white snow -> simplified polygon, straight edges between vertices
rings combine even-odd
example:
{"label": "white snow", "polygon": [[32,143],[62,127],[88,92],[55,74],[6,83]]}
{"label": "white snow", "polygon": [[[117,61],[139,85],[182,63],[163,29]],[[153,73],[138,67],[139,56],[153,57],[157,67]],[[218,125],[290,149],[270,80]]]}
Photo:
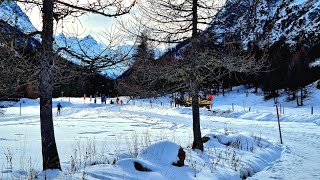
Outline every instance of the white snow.
{"label": "white snow", "polygon": [[[278,99],[280,105],[285,107],[285,113],[280,115],[282,133],[284,145],[279,145],[279,136],[276,112],[273,100],[264,101],[263,96],[250,93],[247,98],[242,87],[238,87],[224,96],[215,96],[213,103],[213,112],[201,108],[201,119],[202,135],[211,138],[204,144],[205,152],[194,151],[190,149],[193,137],[191,107],[171,107],[169,97],[149,99],[130,100],[126,97],[121,97],[125,102],[123,106],[112,104],[95,104],[87,98],[85,104],[83,98],[61,98],[54,99],[53,108],[56,140],[63,171],[49,171],[41,172],[41,148],[39,114],[39,100],[24,99],[10,107],[5,109],[4,114],[0,116],[0,164],[3,179],[25,178],[34,174],[42,180],[45,176],[54,179],[79,179],[83,177],[90,179],[237,179],[251,175],[250,179],[320,179],[318,168],[320,164],[320,107],[319,103],[320,93],[312,84],[308,88],[309,95],[303,107],[297,107],[294,102],[286,102],[284,93]],[[186,153],[185,167],[177,167],[170,165],[178,159],[176,155],[180,145]],[[59,101],[63,105],[62,115],[57,118],[55,107]],[[137,171],[134,167],[135,161],[151,171],[145,172]],[[314,115],[309,112],[312,105],[314,109]],[[12,156],[12,163],[6,160]],[[20,102],[22,107],[20,115]]]}
{"label": "white snow", "polygon": [[313,62],[308,65],[311,67],[315,67],[320,66],[320,58],[317,59]]}

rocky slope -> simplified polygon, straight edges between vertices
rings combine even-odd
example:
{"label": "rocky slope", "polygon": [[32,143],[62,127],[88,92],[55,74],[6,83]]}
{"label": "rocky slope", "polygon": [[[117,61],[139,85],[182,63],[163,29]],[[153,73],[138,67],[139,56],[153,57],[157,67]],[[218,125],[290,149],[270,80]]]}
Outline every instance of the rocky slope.
{"label": "rocky slope", "polygon": [[262,48],[269,47],[282,38],[284,38],[285,42],[286,43],[293,47],[300,43],[310,45],[314,45],[319,40],[320,34],[320,1],[316,0],[258,0],[260,1],[252,0],[228,0],[225,7],[217,14],[216,18],[212,19],[211,26],[205,31],[213,33],[217,42],[223,42],[228,34],[242,41],[245,46],[251,43],[256,43]]}
{"label": "rocky slope", "polygon": [[11,1],[9,4],[5,1],[0,4],[0,20],[2,20],[5,22],[6,22],[13,27],[16,27],[21,31],[25,33],[33,32],[37,30],[36,29],[31,22],[28,17],[14,1]]}

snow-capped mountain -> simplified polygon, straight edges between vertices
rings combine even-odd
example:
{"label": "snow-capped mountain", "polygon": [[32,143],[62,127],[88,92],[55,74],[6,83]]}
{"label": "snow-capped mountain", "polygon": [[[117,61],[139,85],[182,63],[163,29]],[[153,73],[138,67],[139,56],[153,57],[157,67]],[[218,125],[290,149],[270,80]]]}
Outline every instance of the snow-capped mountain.
{"label": "snow-capped mountain", "polygon": [[[105,45],[96,41],[90,34],[82,38],[72,37],[67,37],[62,33],[61,33],[55,37],[55,44],[54,46],[56,50],[60,47],[65,47],[79,55],[89,57],[92,59],[98,58],[100,56],[107,58],[119,59],[124,58],[128,59],[132,56],[133,52],[132,46],[128,45],[117,46],[112,48],[108,47]],[[106,68],[101,73],[106,74],[111,78],[115,78],[119,76],[130,67],[131,62],[125,61],[118,64],[110,66]],[[71,55],[65,52],[62,52],[61,55],[71,61],[78,64],[82,63],[78,58]]]}
{"label": "snow-capped mountain", "polygon": [[25,33],[33,32],[37,30],[36,29],[31,22],[28,17],[14,1],[12,1],[9,3],[6,2],[8,1],[3,1],[5,2],[0,3],[0,20],[2,20],[10,25],[14,27],[16,27],[21,31]]}
{"label": "snow-capped mountain", "polygon": [[[64,33],[60,33],[59,35],[55,37],[55,47],[56,49],[60,47],[66,47],[77,54],[84,55],[88,56],[92,58],[102,56],[110,57],[115,59],[120,58],[124,58],[127,60],[116,65],[111,66],[102,71],[112,78],[116,78],[125,72],[129,68],[130,68],[133,62],[131,58],[136,51],[133,45],[121,45],[113,47],[108,47],[105,45],[96,41],[90,34],[82,38],[72,37],[66,37]],[[63,56],[77,64],[81,64],[80,60],[66,53],[62,53],[62,57]],[[159,57],[164,53],[158,48],[154,50],[155,57]]]}
{"label": "snow-capped mountain", "polygon": [[251,43],[257,44],[262,48],[269,47],[282,38],[284,38],[286,43],[293,47],[299,43],[312,44],[320,39],[320,1],[316,0],[258,0],[260,1],[252,0],[228,0],[225,6],[211,22],[212,25],[205,32],[212,32],[217,42],[223,42],[226,36],[232,36],[233,38],[237,37],[246,46]]}
{"label": "snow-capped mountain", "polygon": [[[101,55],[108,55],[108,57],[114,58],[118,56],[117,52],[122,52],[123,54],[128,52],[128,46],[120,46],[116,48],[112,49],[108,49],[104,44],[99,43],[90,35],[83,38],[67,37],[62,33],[55,37],[55,41],[54,48],[57,49],[60,47],[68,47],[72,51],[83,56],[84,52],[87,56],[94,57]],[[23,11],[16,3],[12,1],[9,4],[6,0],[0,4],[0,19],[2,28],[6,32],[10,32],[17,29],[16,33],[20,33],[23,37],[21,42],[24,42],[23,38],[29,38],[21,34],[25,34],[36,31],[36,29],[31,22],[29,18]],[[115,78],[121,74],[129,67],[122,64],[116,67],[110,68],[116,70],[108,70],[102,71],[109,76]],[[80,64],[80,60],[65,53],[62,53],[61,55],[71,61],[75,63]],[[39,40],[41,36],[37,35],[35,38]],[[35,45],[40,43],[31,43]],[[37,40],[33,39],[32,38],[32,42]],[[19,39],[16,40],[19,41]]]}
{"label": "snow-capped mountain", "polygon": [[[59,35],[55,37],[55,48],[64,47],[68,48],[73,51],[79,54],[84,54],[85,52],[88,56],[92,57],[98,54],[101,54],[105,48],[105,47],[103,44],[99,43],[90,35],[87,36],[83,38],[71,37],[67,37],[62,33],[59,34]],[[70,59],[75,61],[73,62],[77,62],[79,60],[73,59]]]}

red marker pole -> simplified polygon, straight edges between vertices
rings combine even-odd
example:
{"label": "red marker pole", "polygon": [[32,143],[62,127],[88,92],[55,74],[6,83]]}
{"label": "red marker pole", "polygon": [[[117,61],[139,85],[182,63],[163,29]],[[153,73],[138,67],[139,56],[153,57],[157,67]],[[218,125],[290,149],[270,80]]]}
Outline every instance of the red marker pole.
{"label": "red marker pole", "polygon": [[84,104],[86,99],[86,94],[84,94]]}
{"label": "red marker pole", "polygon": [[278,122],[279,133],[280,137],[280,143],[283,144],[281,131],[280,120],[278,108],[278,105],[276,105],[276,109]]}

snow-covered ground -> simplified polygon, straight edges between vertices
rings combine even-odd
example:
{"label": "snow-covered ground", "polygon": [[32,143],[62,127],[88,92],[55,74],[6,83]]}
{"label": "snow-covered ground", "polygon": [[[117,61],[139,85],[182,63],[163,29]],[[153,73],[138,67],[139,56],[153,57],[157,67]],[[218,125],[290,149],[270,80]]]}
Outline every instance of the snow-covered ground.
{"label": "snow-covered ground", "polygon": [[[313,85],[308,87],[310,93],[303,107],[297,107],[294,102],[286,102],[283,94],[278,100],[285,112],[280,114],[282,133],[284,145],[280,145],[276,111],[272,100],[264,101],[262,96],[249,93],[247,97],[243,88],[239,87],[223,96],[214,97],[213,104],[213,112],[201,108],[201,119],[202,135],[209,137],[209,141],[205,144],[205,152],[191,151],[190,146],[192,139],[192,123],[191,108],[185,107],[171,107],[169,98],[129,100],[123,96],[124,106],[114,104],[95,104],[88,99],[84,102],[83,98],[62,98],[54,99],[54,108],[60,101],[63,107],[62,115],[58,117],[54,115],[55,134],[63,172],[41,172],[42,162],[41,158],[39,114],[39,100],[22,99],[19,103],[5,104],[14,106],[5,109],[2,116],[0,112],[0,167],[2,171],[0,178],[5,179],[26,178],[31,176],[43,179],[79,179],[83,177],[87,179],[239,179],[248,175],[253,175],[248,179],[320,179],[320,118],[320,93]],[[186,153],[185,165],[181,168],[171,165],[177,161],[179,146],[183,148]],[[145,168],[146,172],[137,171],[134,166],[137,162]],[[315,113],[311,115],[312,105]],[[52,110],[56,114],[56,107]]]}

